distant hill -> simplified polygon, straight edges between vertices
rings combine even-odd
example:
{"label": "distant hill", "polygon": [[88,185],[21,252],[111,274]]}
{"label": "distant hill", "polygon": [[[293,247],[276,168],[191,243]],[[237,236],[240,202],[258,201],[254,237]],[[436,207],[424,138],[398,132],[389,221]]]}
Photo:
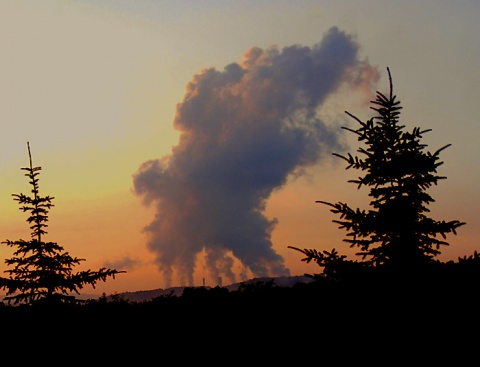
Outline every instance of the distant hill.
{"label": "distant hill", "polygon": [[[181,296],[185,287],[173,287],[165,289],[159,288],[159,289],[119,293],[107,296],[109,300],[113,297],[118,297],[133,302],[140,302],[149,301],[157,297],[170,294],[176,296]],[[305,276],[283,276],[279,277],[267,277],[253,278],[249,280],[228,285],[222,287],[227,289],[230,291],[235,291],[242,285],[250,284],[260,282],[266,282],[273,280],[275,285],[282,287],[289,287],[299,283],[308,283],[314,280],[312,278]],[[206,286],[206,288],[211,288],[213,287]]]}

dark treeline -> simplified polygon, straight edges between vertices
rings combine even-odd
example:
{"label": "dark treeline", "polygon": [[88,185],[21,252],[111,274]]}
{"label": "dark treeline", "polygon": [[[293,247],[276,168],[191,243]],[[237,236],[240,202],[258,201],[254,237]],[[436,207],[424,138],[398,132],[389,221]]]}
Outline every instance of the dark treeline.
{"label": "dark treeline", "polygon": [[18,327],[55,329],[70,324],[77,330],[116,330],[129,327],[145,330],[154,326],[165,328],[185,327],[189,330],[200,328],[231,331],[248,327],[254,330],[263,330],[269,336],[272,331],[268,328],[291,328],[298,330],[316,329],[335,333],[355,329],[373,329],[386,335],[394,331],[421,327],[427,333],[449,329],[468,331],[480,326],[478,318],[480,275],[478,271],[461,273],[456,271],[452,273],[432,274],[422,279],[394,279],[387,277],[376,277],[339,282],[324,279],[309,283],[300,283],[290,286],[277,286],[272,282],[262,282],[245,284],[233,291],[223,287],[208,288],[204,287],[186,287],[181,295],[164,295],[141,302],[131,301],[118,295],[87,300],[82,303],[60,303],[55,305],[43,303],[25,304],[14,306],[0,304],[0,316],[6,328],[9,322]]}

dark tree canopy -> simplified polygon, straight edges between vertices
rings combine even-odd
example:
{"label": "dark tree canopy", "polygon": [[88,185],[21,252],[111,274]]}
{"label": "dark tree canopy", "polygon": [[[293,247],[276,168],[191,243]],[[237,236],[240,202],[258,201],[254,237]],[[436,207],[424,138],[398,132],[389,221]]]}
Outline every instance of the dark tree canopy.
{"label": "dark tree canopy", "polygon": [[[425,151],[426,145],[421,143],[424,134],[430,131],[414,127],[409,133],[399,121],[401,107],[400,102],[394,94],[390,71],[387,67],[390,84],[390,93],[385,95],[377,91],[375,100],[371,101],[373,110],[378,114],[365,122],[346,111],[359,125],[357,129],[342,128],[357,135],[358,142],[365,144],[357,150],[358,156],[333,153],[347,162],[346,169],[355,169],[361,171],[361,176],[348,182],[356,184],[359,190],[362,186],[369,188],[371,210],[353,209],[346,203],[341,202],[333,203],[321,200],[317,201],[330,207],[333,213],[339,215],[340,219],[332,220],[347,232],[345,242],[360,250],[357,254],[362,258],[361,267],[386,268],[393,271],[412,271],[423,269],[439,255],[441,246],[447,245],[446,236],[450,233],[456,234],[456,229],[466,223],[456,220],[448,221],[431,219],[428,215],[428,205],[435,201],[426,191],[433,185],[437,185],[438,181],[447,178],[437,174],[438,167],[444,163],[440,161],[439,155],[449,144],[437,150],[433,153]],[[346,256],[340,256],[336,250],[320,252],[288,246],[307,255],[304,260],[308,262],[314,260],[321,266],[325,266],[325,274],[333,276],[339,263],[345,263]]]}
{"label": "dark tree canopy", "polygon": [[20,210],[31,213],[26,221],[30,224],[31,234],[31,239],[27,241],[22,239],[14,241],[8,240],[1,243],[16,249],[12,258],[6,259],[5,263],[14,268],[4,271],[10,276],[6,278],[0,277],[0,287],[8,290],[4,299],[9,302],[30,304],[41,301],[48,303],[81,303],[74,294],[80,295],[79,291],[84,285],[91,284],[94,288],[98,281],[106,281],[107,276],[114,278],[116,274],[126,272],[103,268],[96,271],[87,270],[74,273],[73,268],[85,260],[70,256],[63,247],[54,242],[43,242],[43,236],[47,234],[46,230],[47,226],[49,209],[54,206],[52,202],[54,198],[49,196],[39,196],[39,177],[41,167],[33,167],[29,143],[27,143],[29,158],[29,166],[20,169],[25,170],[32,188],[31,195],[19,194],[11,194],[20,206]]}

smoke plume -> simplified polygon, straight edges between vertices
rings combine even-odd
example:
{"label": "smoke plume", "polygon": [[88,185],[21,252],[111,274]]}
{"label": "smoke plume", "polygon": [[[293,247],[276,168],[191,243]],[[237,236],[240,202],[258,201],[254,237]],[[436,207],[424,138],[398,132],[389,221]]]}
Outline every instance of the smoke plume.
{"label": "smoke plume", "polygon": [[340,129],[326,124],[319,119],[318,111],[329,95],[346,83],[355,87],[372,81],[370,76],[377,72],[365,61],[358,60],[358,45],[353,39],[336,28],[331,28],[321,42],[313,47],[291,46],[281,50],[276,47],[265,49],[254,47],[245,52],[242,61],[229,64],[221,71],[209,67],[195,76],[188,85],[183,101],[178,104],[174,126],[180,133],[178,144],[173,147],[170,155],[143,163],[133,176],[135,193],[142,198],[145,205],[154,205],[156,209],[155,219],[144,228],[148,235],[148,248],[155,256],[156,262],[166,284],[170,287],[175,274],[182,285],[194,286],[194,273],[199,254],[205,253],[204,266],[214,280],[220,276],[233,283],[238,273],[234,271],[234,264],[241,264],[245,276],[249,272],[257,277],[290,275],[283,258],[272,247],[271,235],[278,219],[265,217],[264,211],[268,199],[274,190],[281,188],[291,174],[300,174],[302,169],[319,162],[323,157],[344,149],[339,138]]}

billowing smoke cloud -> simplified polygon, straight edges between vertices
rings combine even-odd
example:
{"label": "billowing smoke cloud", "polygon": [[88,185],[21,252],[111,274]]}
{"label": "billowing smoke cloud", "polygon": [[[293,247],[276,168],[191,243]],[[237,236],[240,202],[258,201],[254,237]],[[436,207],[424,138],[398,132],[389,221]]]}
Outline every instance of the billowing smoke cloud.
{"label": "billowing smoke cloud", "polygon": [[181,133],[177,144],[171,154],[160,159],[144,162],[134,176],[134,189],[146,205],[156,205],[155,219],[144,229],[149,234],[148,247],[156,256],[156,261],[166,284],[170,287],[175,272],[183,285],[194,285],[193,277],[198,255],[205,251],[205,267],[216,280],[219,275],[231,282],[235,281],[234,263],[240,263],[245,273],[250,272],[255,276],[275,276],[290,275],[283,258],[272,247],[271,234],[278,220],[268,218],[263,214],[267,201],[273,191],[282,187],[291,173],[296,175],[309,165],[316,164],[325,156],[342,149],[338,135],[341,129],[325,125],[318,116],[318,108],[340,85],[368,83],[376,72],[367,62],[358,60],[358,46],[353,39],[333,27],[320,43],[312,48],[298,46],[264,49],[253,47],[244,54],[242,62],[228,64],[222,72],[213,68],[202,70],[188,85],[183,102],[178,104],[174,125]]}

